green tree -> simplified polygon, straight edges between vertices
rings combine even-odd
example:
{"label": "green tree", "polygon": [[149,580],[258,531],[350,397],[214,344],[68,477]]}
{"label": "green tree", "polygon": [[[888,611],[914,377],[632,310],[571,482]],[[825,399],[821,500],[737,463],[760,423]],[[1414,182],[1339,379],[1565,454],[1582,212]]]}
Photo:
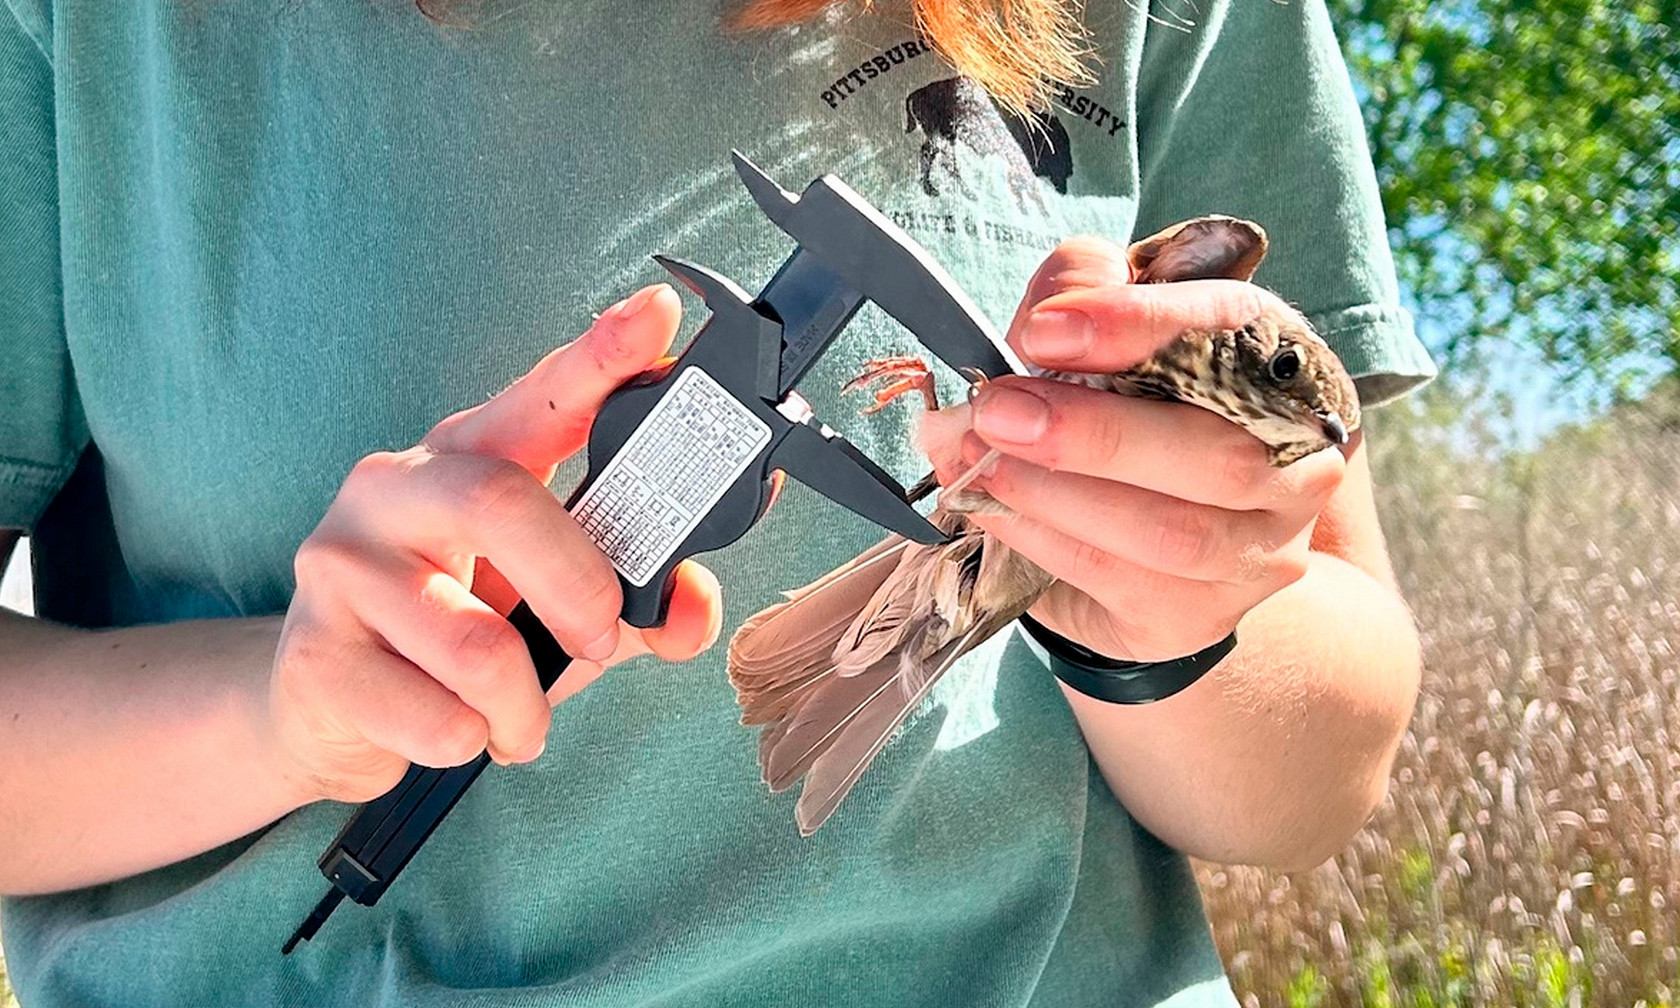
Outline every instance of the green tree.
{"label": "green tree", "polygon": [[1439,323],[1449,360],[1505,336],[1535,346],[1566,375],[1614,379],[1680,366],[1680,0],[1328,0],[1364,105],[1368,131],[1403,282],[1425,316]]}

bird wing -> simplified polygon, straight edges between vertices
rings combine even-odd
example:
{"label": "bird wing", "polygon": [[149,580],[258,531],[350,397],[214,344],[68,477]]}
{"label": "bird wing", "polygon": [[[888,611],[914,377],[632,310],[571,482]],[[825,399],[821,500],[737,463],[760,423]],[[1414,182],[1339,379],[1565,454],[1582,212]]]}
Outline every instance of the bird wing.
{"label": "bird wing", "polygon": [[886,655],[866,672],[838,680],[830,687],[814,695],[801,709],[772,758],[784,748],[801,754],[798,764],[808,764],[802,791],[796,807],[796,821],[802,836],[810,836],[828,819],[912,710],[916,709],[956,659],[1013,619],[1014,615],[997,627],[978,626],[939,647],[932,661],[924,661],[907,652]]}
{"label": "bird wing", "polygon": [[[802,835],[811,835],[833,812],[903,722],[959,657],[1009,624],[1050,584],[1050,577],[958,516],[936,511],[936,521],[962,533],[951,543],[931,547],[890,540],[749,620],[730,642],[729,667],[746,724],[765,724],[758,755],[764,778],[772,791],[782,791],[805,778],[795,817]],[[982,582],[990,593],[983,604],[973,596]]]}
{"label": "bird wing", "polygon": [[832,656],[842,634],[852,625],[860,609],[897,568],[908,541],[892,535],[859,556],[808,585],[785,593],[786,601],[768,607],[748,619],[732,637],[728,650],[728,672],[742,710],[742,724],[773,724],[788,714],[789,704],[810,682],[834,671]]}

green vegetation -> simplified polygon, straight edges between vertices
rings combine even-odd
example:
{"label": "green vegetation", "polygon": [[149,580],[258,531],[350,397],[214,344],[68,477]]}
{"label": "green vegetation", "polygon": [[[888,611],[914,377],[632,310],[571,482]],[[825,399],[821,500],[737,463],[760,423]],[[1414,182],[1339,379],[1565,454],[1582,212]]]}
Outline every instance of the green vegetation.
{"label": "green vegetation", "polygon": [[[1600,1005],[1659,1007],[1680,1001],[1680,588],[1680,238],[1680,0],[1327,0],[1364,102],[1368,131],[1406,295],[1448,367],[1445,380],[1368,420],[1379,505],[1398,576],[1424,636],[1426,675],[1417,711],[1396,763],[1388,802],[1345,854],[1320,870],[1291,877],[1247,869],[1199,869],[1216,932],[1245,1005],[1539,1008]],[[1508,373],[1513,350],[1535,350],[1559,382],[1608,407],[1537,442],[1518,442],[1509,393],[1546,376]]]}
{"label": "green vegetation", "polygon": [[1322,1008],[1330,991],[1330,984],[1311,964],[1302,967],[1285,988],[1284,1003],[1290,1008]]}
{"label": "green vegetation", "polygon": [[1534,346],[1568,373],[1616,379],[1642,369],[1665,370],[1680,360],[1680,257],[1673,222],[1680,217],[1680,0],[1329,0],[1329,8],[1362,95],[1368,133],[1405,288],[1433,329],[1441,334],[1450,357],[1502,337]]}

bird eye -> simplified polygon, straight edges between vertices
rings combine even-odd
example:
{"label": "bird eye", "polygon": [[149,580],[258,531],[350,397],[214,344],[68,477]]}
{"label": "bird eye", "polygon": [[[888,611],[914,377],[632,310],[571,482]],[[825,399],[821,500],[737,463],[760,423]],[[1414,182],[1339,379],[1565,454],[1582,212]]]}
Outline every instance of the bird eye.
{"label": "bird eye", "polygon": [[1269,362],[1268,369],[1272,379],[1279,381],[1286,381],[1292,378],[1299,372],[1300,362],[1298,353],[1292,349],[1284,349],[1273,356]]}

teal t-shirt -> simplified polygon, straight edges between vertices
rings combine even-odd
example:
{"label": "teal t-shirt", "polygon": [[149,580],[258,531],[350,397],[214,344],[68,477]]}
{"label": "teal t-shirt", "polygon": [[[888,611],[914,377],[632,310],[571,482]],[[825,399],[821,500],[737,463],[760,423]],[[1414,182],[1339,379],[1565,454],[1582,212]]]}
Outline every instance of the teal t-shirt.
{"label": "teal t-shirt", "polygon": [[[1148,20],[1140,3],[1090,4],[1101,82],[1058,95],[1047,146],[1022,137],[920,40],[899,4],[838,8],[784,31],[730,34],[719,3],[489,0],[455,5],[452,25],[429,22],[404,0],[5,0],[0,23],[0,525],[32,531],[41,615],[90,626],[281,612],[293,588],[290,560],[357,457],[414,443],[436,419],[493,394],[616,298],[662,277],[650,252],[698,260],[757,290],[792,246],[749,202],[726,158],[738,146],[790,189],[833,171],[922,241],[996,321],[1007,321],[1035,265],[1060,237],[1093,232],[1121,242],[1183,217],[1218,211],[1260,220],[1275,244],[1257,279],[1302,307],[1358,374],[1368,402],[1395,395],[1433,373],[1401,310],[1357,110],[1321,0],[1205,0],[1187,25]],[[343,907],[312,943],[283,959],[278,946],[324,890],[314,862],[349,810],[322,802],[204,856],[115,883],[3,905],[7,963],[24,1004],[689,1004],[1231,1005],[1187,862],[1139,828],[1098,776],[1051,675],[1015,632],[969,655],[880,758],[833,820],[809,841],[795,833],[792,794],[767,794],[722,668],[722,647],[679,667],[643,660],[618,669],[557,711],[547,753],[536,765],[488,772],[376,908]],[[879,531],[797,486],[739,544],[706,558],[726,586],[726,628],[877,540]],[[885,316],[868,309],[801,385],[818,413],[906,483],[920,475],[904,407],[864,420],[836,388],[868,359],[914,346]]]}

